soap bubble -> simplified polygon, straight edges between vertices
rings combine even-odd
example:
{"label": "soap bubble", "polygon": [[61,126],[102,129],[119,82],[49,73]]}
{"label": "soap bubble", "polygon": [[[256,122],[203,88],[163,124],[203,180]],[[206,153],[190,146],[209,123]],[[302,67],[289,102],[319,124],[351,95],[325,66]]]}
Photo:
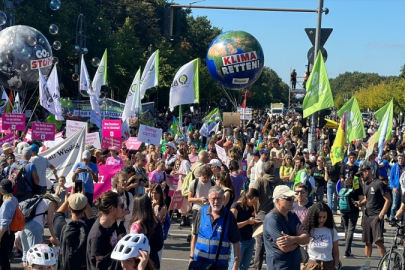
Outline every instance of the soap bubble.
{"label": "soap bubble", "polygon": [[61,48],[61,42],[59,41],[54,41],[53,44],[53,49],[58,50],[62,49]]}
{"label": "soap bubble", "polygon": [[61,4],[60,0],[52,0],[50,3],[50,8],[53,10],[59,10],[61,5]]}
{"label": "soap bubble", "polygon": [[58,32],[59,30],[57,25],[53,24],[51,24],[49,28],[49,30],[50,34],[54,35],[58,34]]}
{"label": "soap bubble", "polygon": [[38,38],[40,39],[38,40],[40,44],[44,44],[45,42],[46,41],[42,38]]}
{"label": "soap bubble", "polygon": [[72,76],[72,80],[75,81],[79,81],[79,75],[76,73],[75,72]]}
{"label": "soap bubble", "polygon": [[27,64],[22,64],[21,67],[21,71],[25,72],[28,71],[29,68]]}
{"label": "soap bubble", "polygon": [[27,41],[28,45],[33,46],[35,46],[37,43],[37,39],[34,37],[31,36],[27,38]]}
{"label": "soap bubble", "polygon": [[93,59],[92,57],[91,63],[94,67],[98,67],[100,63],[100,59],[96,57],[94,57]]}
{"label": "soap bubble", "polygon": [[57,57],[53,57],[53,63],[54,65],[59,63],[59,59]]}
{"label": "soap bubble", "polygon": [[7,15],[3,12],[0,11],[0,25],[2,25],[6,24],[7,20]]}
{"label": "soap bubble", "polygon": [[227,99],[223,98],[220,100],[220,105],[224,107],[227,106]]}
{"label": "soap bubble", "polygon": [[31,56],[31,50],[28,48],[24,48],[21,52],[21,56],[24,58],[29,59]]}

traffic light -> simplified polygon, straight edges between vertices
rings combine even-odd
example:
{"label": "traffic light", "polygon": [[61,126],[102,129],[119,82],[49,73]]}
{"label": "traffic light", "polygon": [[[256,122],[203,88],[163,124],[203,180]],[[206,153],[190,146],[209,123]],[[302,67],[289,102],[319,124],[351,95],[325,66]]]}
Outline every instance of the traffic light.
{"label": "traffic light", "polygon": [[164,16],[164,37],[170,40],[174,40],[175,38],[179,37],[181,30],[181,8],[175,7],[174,8],[171,4],[167,4],[165,7]]}

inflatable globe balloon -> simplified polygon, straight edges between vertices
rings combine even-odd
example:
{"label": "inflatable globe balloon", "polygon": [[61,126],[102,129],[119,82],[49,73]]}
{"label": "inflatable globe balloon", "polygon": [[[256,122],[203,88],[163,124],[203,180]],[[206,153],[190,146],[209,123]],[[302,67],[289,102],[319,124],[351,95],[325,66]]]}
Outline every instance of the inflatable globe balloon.
{"label": "inflatable globe balloon", "polygon": [[17,26],[12,26],[0,31],[0,84],[6,88],[18,91],[28,90],[33,88],[38,85],[39,74],[38,69],[41,68],[42,75],[48,75],[51,69],[53,59],[51,46],[45,36],[37,30],[28,26],[19,25]]}
{"label": "inflatable globe balloon", "polygon": [[208,71],[213,79],[226,89],[235,90],[243,89],[253,85],[256,80],[260,77],[264,66],[264,54],[261,46],[255,37],[248,33],[243,31],[228,31],[217,36],[212,42],[209,47],[206,59]]}

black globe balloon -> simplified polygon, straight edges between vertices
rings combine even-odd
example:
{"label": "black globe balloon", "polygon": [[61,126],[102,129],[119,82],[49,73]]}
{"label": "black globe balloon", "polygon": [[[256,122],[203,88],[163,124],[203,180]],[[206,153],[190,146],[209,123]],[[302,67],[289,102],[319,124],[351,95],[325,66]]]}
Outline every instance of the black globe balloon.
{"label": "black globe balloon", "polygon": [[6,88],[18,91],[30,90],[38,85],[39,74],[38,69],[40,68],[43,75],[47,76],[51,70],[53,58],[51,46],[45,36],[40,32],[32,27],[21,25],[17,25],[6,28],[0,32],[0,84]]}
{"label": "black globe balloon", "polygon": [[224,98],[223,97],[220,101],[220,105],[224,107],[227,106],[227,100]]}

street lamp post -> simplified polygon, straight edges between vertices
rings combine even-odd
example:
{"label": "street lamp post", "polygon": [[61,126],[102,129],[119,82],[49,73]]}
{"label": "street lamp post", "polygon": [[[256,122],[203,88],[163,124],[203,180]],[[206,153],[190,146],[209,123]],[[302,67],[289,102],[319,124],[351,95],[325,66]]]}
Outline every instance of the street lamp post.
{"label": "street lamp post", "polygon": [[[80,72],[81,60],[82,55],[86,55],[88,53],[88,49],[86,46],[86,38],[87,40],[86,31],[86,27],[83,14],[79,14],[77,21],[76,27],[75,40],[75,44],[73,48],[73,52],[78,54],[79,62],[77,67],[75,64],[75,73],[79,73]],[[79,82],[77,97],[78,100],[81,100],[80,88],[80,84]]]}

